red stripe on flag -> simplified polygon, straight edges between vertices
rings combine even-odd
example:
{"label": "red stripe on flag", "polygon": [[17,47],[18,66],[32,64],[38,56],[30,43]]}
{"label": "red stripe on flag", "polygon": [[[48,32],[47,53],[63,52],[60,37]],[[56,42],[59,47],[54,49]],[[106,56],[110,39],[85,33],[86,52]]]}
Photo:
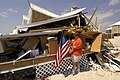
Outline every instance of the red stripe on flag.
{"label": "red stripe on flag", "polygon": [[61,57],[66,51],[67,51],[70,46],[70,43],[68,41],[64,48],[65,49],[62,49]]}
{"label": "red stripe on flag", "polygon": [[61,49],[59,46],[57,54],[57,59],[56,64],[57,62],[56,66],[60,66],[60,64],[65,57],[69,51],[70,47],[70,43],[69,42],[65,42],[67,43],[63,46],[65,47]]}
{"label": "red stripe on flag", "polygon": [[57,53],[57,55],[56,66],[59,66],[60,62],[59,64],[60,56],[60,52],[61,54],[60,48],[59,46]]}

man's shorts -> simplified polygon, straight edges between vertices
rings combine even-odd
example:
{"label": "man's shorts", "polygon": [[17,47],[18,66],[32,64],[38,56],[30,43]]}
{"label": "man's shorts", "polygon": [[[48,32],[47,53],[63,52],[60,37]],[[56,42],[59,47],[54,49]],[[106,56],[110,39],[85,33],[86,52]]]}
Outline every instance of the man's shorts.
{"label": "man's shorts", "polygon": [[79,62],[79,61],[81,57],[82,56],[78,56],[72,55],[72,61],[75,62]]}

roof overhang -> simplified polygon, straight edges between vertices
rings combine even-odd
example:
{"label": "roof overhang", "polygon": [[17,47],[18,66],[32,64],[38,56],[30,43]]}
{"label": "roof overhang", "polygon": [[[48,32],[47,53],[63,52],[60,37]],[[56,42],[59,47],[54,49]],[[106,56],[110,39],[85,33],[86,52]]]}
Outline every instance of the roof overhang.
{"label": "roof overhang", "polygon": [[86,9],[87,8],[80,8],[82,9],[77,9],[73,11],[72,11],[60,16],[58,16],[58,18],[63,17],[71,16],[79,13]]}
{"label": "roof overhang", "polygon": [[108,32],[108,30],[112,30],[112,27],[106,29]]}
{"label": "roof overhang", "polygon": [[33,33],[28,33],[20,34],[8,35],[4,35],[0,36],[0,40],[12,39],[16,39],[20,38],[29,37],[41,36],[51,34],[56,34],[60,31],[62,30],[50,30],[48,31],[39,32]]}
{"label": "roof overhang", "polygon": [[119,25],[120,27],[120,21],[117,22],[109,26],[118,26]]}
{"label": "roof overhang", "polygon": [[57,18],[53,18],[43,21],[33,23],[24,25],[21,25],[17,26],[18,29],[29,28],[37,26],[39,26],[51,23],[64,20],[67,19],[73,18],[78,16],[80,15],[73,15],[71,16],[63,17]]}
{"label": "roof overhang", "polygon": [[18,29],[27,28],[38,26],[47,24],[59,21],[67,19],[72,18],[79,16],[78,13],[79,13],[86,9],[87,8],[83,8],[79,9],[72,11],[60,16],[53,18],[43,21],[33,23],[24,25],[21,25],[17,26]]}

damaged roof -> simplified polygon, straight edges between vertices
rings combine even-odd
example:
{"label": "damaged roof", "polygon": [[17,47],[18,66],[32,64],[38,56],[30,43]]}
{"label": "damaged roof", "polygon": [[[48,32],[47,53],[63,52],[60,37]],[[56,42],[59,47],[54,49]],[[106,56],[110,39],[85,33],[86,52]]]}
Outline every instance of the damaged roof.
{"label": "damaged roof", "polygon": [[43,21],[41,21],[29,24],[23,25],[21,25],[17,26],[17,29],[20,29],[33,27],[42,25],[47,24],[54,22],[55,22],[67,19],[77,17],[79,15],[74,15],[70,16],[57,18],[53,18]]}
{"label": "damaged roof", "polygon": [[49,11],[38,6],[30,2],[30,7],[34,10],[44,14],[51,17],[57,17],[60,16],[56,14]]}
{"label": "damaged roof", "polygon": [[79,16],[80,15],[76,15],[79,13],[86,9],[87,8],[81,8],[83,9],[78,9],[73,11],[60,16],[56,17],[57,18],[53,18],[43,21],[35,22],[30,24],[22,25],[17,26],[17,29],[20,29],[33,27],[42,25],[50,23],[59,21],[71,18]]}

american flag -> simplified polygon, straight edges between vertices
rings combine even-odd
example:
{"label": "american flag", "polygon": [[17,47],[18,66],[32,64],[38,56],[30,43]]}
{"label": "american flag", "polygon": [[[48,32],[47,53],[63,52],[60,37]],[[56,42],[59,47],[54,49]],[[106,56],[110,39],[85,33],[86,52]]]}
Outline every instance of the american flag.
{"label": "american flag", "polygon": [[70,43],[69,42],[66,38],[62,32],[61,35],[59,45],[57,52],[56,65],[58,68],[60,65],[60,64],[65,57],[69,51],[70,47]]}

